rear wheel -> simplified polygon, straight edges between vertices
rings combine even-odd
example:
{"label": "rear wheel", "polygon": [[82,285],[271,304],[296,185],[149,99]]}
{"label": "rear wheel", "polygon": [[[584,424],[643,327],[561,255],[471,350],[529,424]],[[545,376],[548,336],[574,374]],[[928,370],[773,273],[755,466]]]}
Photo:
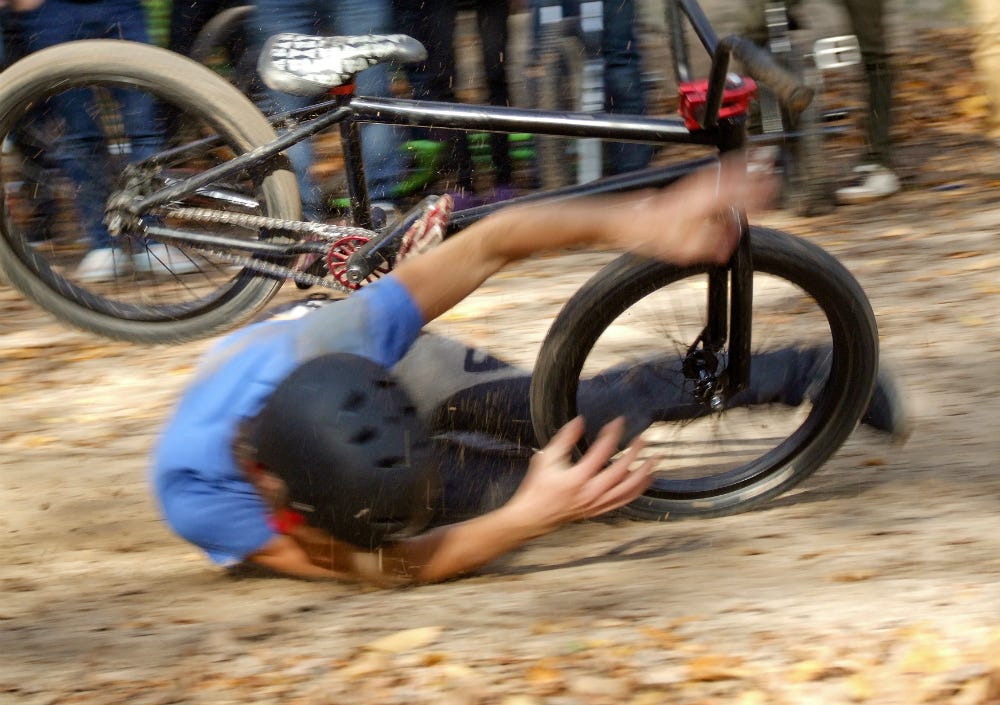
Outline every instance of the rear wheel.
{"label": "rear wheel", "polygon": [[[754,227],[751,232],[754,271],[752,317],[753,353],[750,388],[720,406],[700,395],[695,366],[687,354],[705,326],[707,271],[704,267],[682,268],[627,256],[613,262],[578,291],[553,323],[540,352],[531,387],[532,420],[541,444],[578,413],[588,416],[587,439],[592,439],[601,418],[609,419],[625,411],[628,427],[636,433],[646,427],[647,453],[659,456],[654,484],[624,512],[647,520],[730,514],[754,507],[798,484],[831,456],[855,427],[871,396],[877,368],[878,346],[874,316],[862,289],[842,265],[818,247],[783,233]],[[726,350],[721,351],[719,373],[725,368]]]}
{"label": "rear wheel", "polygon": [[[5,145],[0,175],[3,186],[0,266],[11,284],[42,307],[67,323],[113,338],[146,343],[167,343],[200,337],[237,324],[260,308],[281,286],[282,280],[248,267],[228,253],[182,241],[158,242],[145,235],[144,226],[155,225],[254,241],[270,237],[252,225],[193,222],[176,209],[200,206],[235,214],[297,220],[301,210],[295,176],[278,160],[207,186],[112,236],[103,222],[109,199],[120,193],[141,194],[194,174],[275,139],[268,121],[244,96],[213,72],[181,56],[152,46],[119,41],[88,40],[65,44],[33,54],[6,71],[0,79],[0,136]],[[176,147],[193,142],[200,146],[182,151]],[[39,227],[41,210],[49,212],[43,227]]]}

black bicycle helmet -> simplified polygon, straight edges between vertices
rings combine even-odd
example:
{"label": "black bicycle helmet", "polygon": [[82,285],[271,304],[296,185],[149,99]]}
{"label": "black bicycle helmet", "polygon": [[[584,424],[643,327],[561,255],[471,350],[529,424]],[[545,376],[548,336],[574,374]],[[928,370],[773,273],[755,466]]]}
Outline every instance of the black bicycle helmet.
{"label": "black bicycle helmet", "polygon": [[280,383],[256,418],[252,437],[258,463],[285,482],[291,507],[302,514],[308,524],[328,531],[333,536],[367,550],[422,529],[429,519],[439,483],[428,436],[409,397],[384,367],[360,356],[337,353],[317,357],[299,366]]}

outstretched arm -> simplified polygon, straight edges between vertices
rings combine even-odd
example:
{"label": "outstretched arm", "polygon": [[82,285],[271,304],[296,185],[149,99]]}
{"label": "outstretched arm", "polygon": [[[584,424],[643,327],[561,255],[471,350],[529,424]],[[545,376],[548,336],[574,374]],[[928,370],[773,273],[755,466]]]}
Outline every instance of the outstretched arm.
{"label": "outstretched arm", "polygon": [[466,521],[443,526],[370,552],[337,540],[322,530],[300,525],[289,535],[279,535],[247,559],[272,570],[306,579],[332,579],[367,582],[385,586],[433,582],[468,573],[527,542],[570,522],[602,514],[634,500],[649,485],[652,460],[638,461],[643,442],[635,441],[616,461],[608,465],[620,442],[624,426],[620,418],[606,425],[583,457],[574,464],[570,456],[585,427],[582,418],[576,418],[557,433],[543,451],[536,453],[516,494],[501,508]]}
{"label": "outstretched arm", "polygon": [[[771,193],[768,180],[747,181],[741,164],[724,161],[720,167],[703,170],[665,189],[552,203],[510,207],[476,224],[426,254],[407,260],[391,274],[408,290],[426,322],[436,318],[473,292],[484,280],[508,264],[541,252],[579,246],[626,250],[680,264],[726,261],[736,244],[739,231],[728,214],[732,206],[757,207]],[[579,462],[573,463],[570,456],[585,427],[581,418],[568,423],[533,460],[520,488],[504,507],[465,522],[440,527],[370,554],[326,538],[317,546],[298,538],[276,541],[250,559],[279,571],[301,576],[356,579],[385,584],[438,581],[470,572],[536,537],[544,535],[569,522],[602,514],[634,500],[648,487],[652,461],[638,461],[642,440],[635,441],[614,463],[607,464],[619,447],[624,425],[621,418],[607,425]]]}
{"label": "outstretched arm", "polygon": [[443,526],[385,548],[382,553],[382,569],[389,580],[421,583],[439,581],[472,571],[532,539],[551,532],[566,523],[599,515],[620,507],[638,497],[649,485],[652,460],[638,460],[643,442],[635,442],[609,466],[607,461],[616,452],[624,426],[620,418],[607,425],[582,458],[574,464],[570,455],[583,430],[583,421],[578,417],[560,430],[543,451],[536,453],[516,494],[501,508],[464,522]]}
{"label": "outstretched arm", "polygon": [[743,165],[729,158],[717,167],[708,167],[664,189],[509,207],[479,222],[425,254],[404,262],[393,274],[407,289],[428,322],[460,302],[488,278],[508,264],[542,252],[580,246],[631,251],[683,265],[698,262],[725,262],[735,246],[739,234],[732,219],[725,217],[732,206],[753,208],[762,204],[772,191],[769,179],[745,179]]}

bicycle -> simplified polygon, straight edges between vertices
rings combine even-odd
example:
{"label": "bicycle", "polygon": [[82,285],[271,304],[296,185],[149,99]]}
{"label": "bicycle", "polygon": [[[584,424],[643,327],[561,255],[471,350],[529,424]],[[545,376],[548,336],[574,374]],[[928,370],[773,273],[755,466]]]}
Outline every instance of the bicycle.
{"label": "bicycle", "polygon": [[[0,266],[12,285],[62,321],[106,336],[144,343],[165,343],[204,336],[235,325],[262,307],[287,280],[346,291],[391,268],[419,209],[395,225],[375,233],[359,150],[359,123],[369,121],[485,131],[522,132],[702,146],[714,153],[687,161],[521,197],[511,202],[551,199],[569,207],[574,197],[668,185],[694,170],[718,163],[718,154],[743,147],[751,79],[726,78],[732,55],[794,110],[805,106],[811,93],[754,44],[735,36],[719,39],[695,0],[680,0],[684,13],[713,60],[703,97],[682,100],[682,118],[579,114],[355,96],[346,80],[370,61],[416,57],[421,47],[407,38],[356,38],[346,45],[335,38],[273,37],[268,52],[271,67],[289,82],[305,80],[286,63],[304,52],[353,51],[349,70],[318,80],[335,88],[333,98],[298,113],[267,118],[229,82],[195,62],[155,47],[97,40],[66,44],[29,56],[0,75],[0,136],[30,117],[45,113],[53,130],[59,127],[58,96],[69,90],[92,90],[98,118],[91,133],[44,142],[64,169],[81,163],[66,157],[90,149],[84,164],[101,166],[109,185],[104,198],[105,221],[122,257],[122,273],[109,282],[87,283],[75,277],[72,266],[81,254],[63,231],[42,242],[28,242],[7,197],[7,184],[17,182],[19,155],[8,151],[0,168],[4,189]],[[871,308],[860,285],[836,259],[815,245],[785,233],[750,225],[742,213],[733,215],[744,235],[728,267],[676,267],[624,254],[595,275],[572,296],[553,323],[540,349],[530,393],[533,424],[540,444],[575,415],[580,375],[652,356],[667,366],[685,403],[683,419],[657,418],[647,433],[654,451],[665,456],[654,484],[626,513],[656,519],[729,514],[756,506],[802,482],[841,446],[867,407],[877,372],[878,336]],[[336,125],[343,137],[353,221],[348,227],[301,222],[298,188],[283,151],[291,144]],[[791,344],[826,351],[804,403],[749,407],[741,398],[752,378],[751,355]],[[186,117],[160,152],[130,164],[127,117],[116,112],[115,91],[145,89]],[[491,204],[453,213],[447,232],[451,235],[506,204]],[[95,184],[75,182],[70,173],[55,184],[63,200],[94,192]],[[189,273],[169,273],[175,263]]]}
{"label": "bicycle", "polygon": [[[254,9],[252,5],[238,5],[223,10],[210,19],[197,33],[189,54],[191,58],[218,71],[260,107],[265,113],[272,112],[266,89],[256,72],[257,53],[246,35],[245,26],[252,16]],[[399,201],[417,198],[429,192],[448,169],[449,145],[437,139],[426,137],[406,140],[402,145],[406,167],[404,173],[392,190],[393,199]],[[516,164],[533,163],[536,157],[536,146],[532,134],[516,133],[508,136],[510,158]],[[492,164],[490,153],[489,136],[485,133],[467,133],[470,156],[477,168],[489,168]],[[350,207],[349,197],[344,194],[346,185],[336,180],[324,186],[326,207],[333,213],[348,211]]]}
{"label": "bicycle", "polygon": [[[752,122],[750,144],[775,147],[782,178],[782,204],[800,216],[811,216],[828,211],[833,207],[832,176],[824,148],[824,140],[847,129],[842,123],[849,113],[844,108],[825,108],[822,103],[825,73],[860,64],[860,51],[855,37],[846,35],[819,38],[807,49],[796,36],[786,3],[780,0],[768,0],[763,7],[761,34],[756,40],[767,47],[768,51],[806,85],[814,89],[814,100],[801,112],[789,112],[765,85],[758,92],[755,118]],[[681,91],[701,89],[694,80],[687,35],[684,30],[679,0],[666,0],[666,15],[673,75]]]}

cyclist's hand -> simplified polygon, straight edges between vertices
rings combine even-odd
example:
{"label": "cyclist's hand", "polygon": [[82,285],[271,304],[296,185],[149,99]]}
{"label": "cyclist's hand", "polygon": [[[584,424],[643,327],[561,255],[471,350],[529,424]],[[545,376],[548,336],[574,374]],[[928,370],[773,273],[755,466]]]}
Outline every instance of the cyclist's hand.
{"label": "cyclist's hand", "polygon": [[579,417],[565,425],[531,461],[528,472],[517,491],[505,508],[516,513],[524,522],[532,522],[539,534],[550,531],[567,522],[596,516],[622,506],[635,499],[649,486],[653,460],[639,461],[637,456],[644,446],[641,440],[636,440],[609,466],[608,461],[617,450],[625,423],[619,418],[606,425],[581,459],[574,464],[570,454],[584,431],[583,419]]}
{"label": "cyclist's hand", "polygon": [[665,189],[641,193],[622,218],[622,244],[626,249],[681,265],[705,262],[725,263],[736,246],[740,234],[738,216],[739,210],[753,211],[766,206],[775,192],[775,184],[771,175],[760,173],[747,174],[742,155],[722,159],[718,167],[706,167]]}

